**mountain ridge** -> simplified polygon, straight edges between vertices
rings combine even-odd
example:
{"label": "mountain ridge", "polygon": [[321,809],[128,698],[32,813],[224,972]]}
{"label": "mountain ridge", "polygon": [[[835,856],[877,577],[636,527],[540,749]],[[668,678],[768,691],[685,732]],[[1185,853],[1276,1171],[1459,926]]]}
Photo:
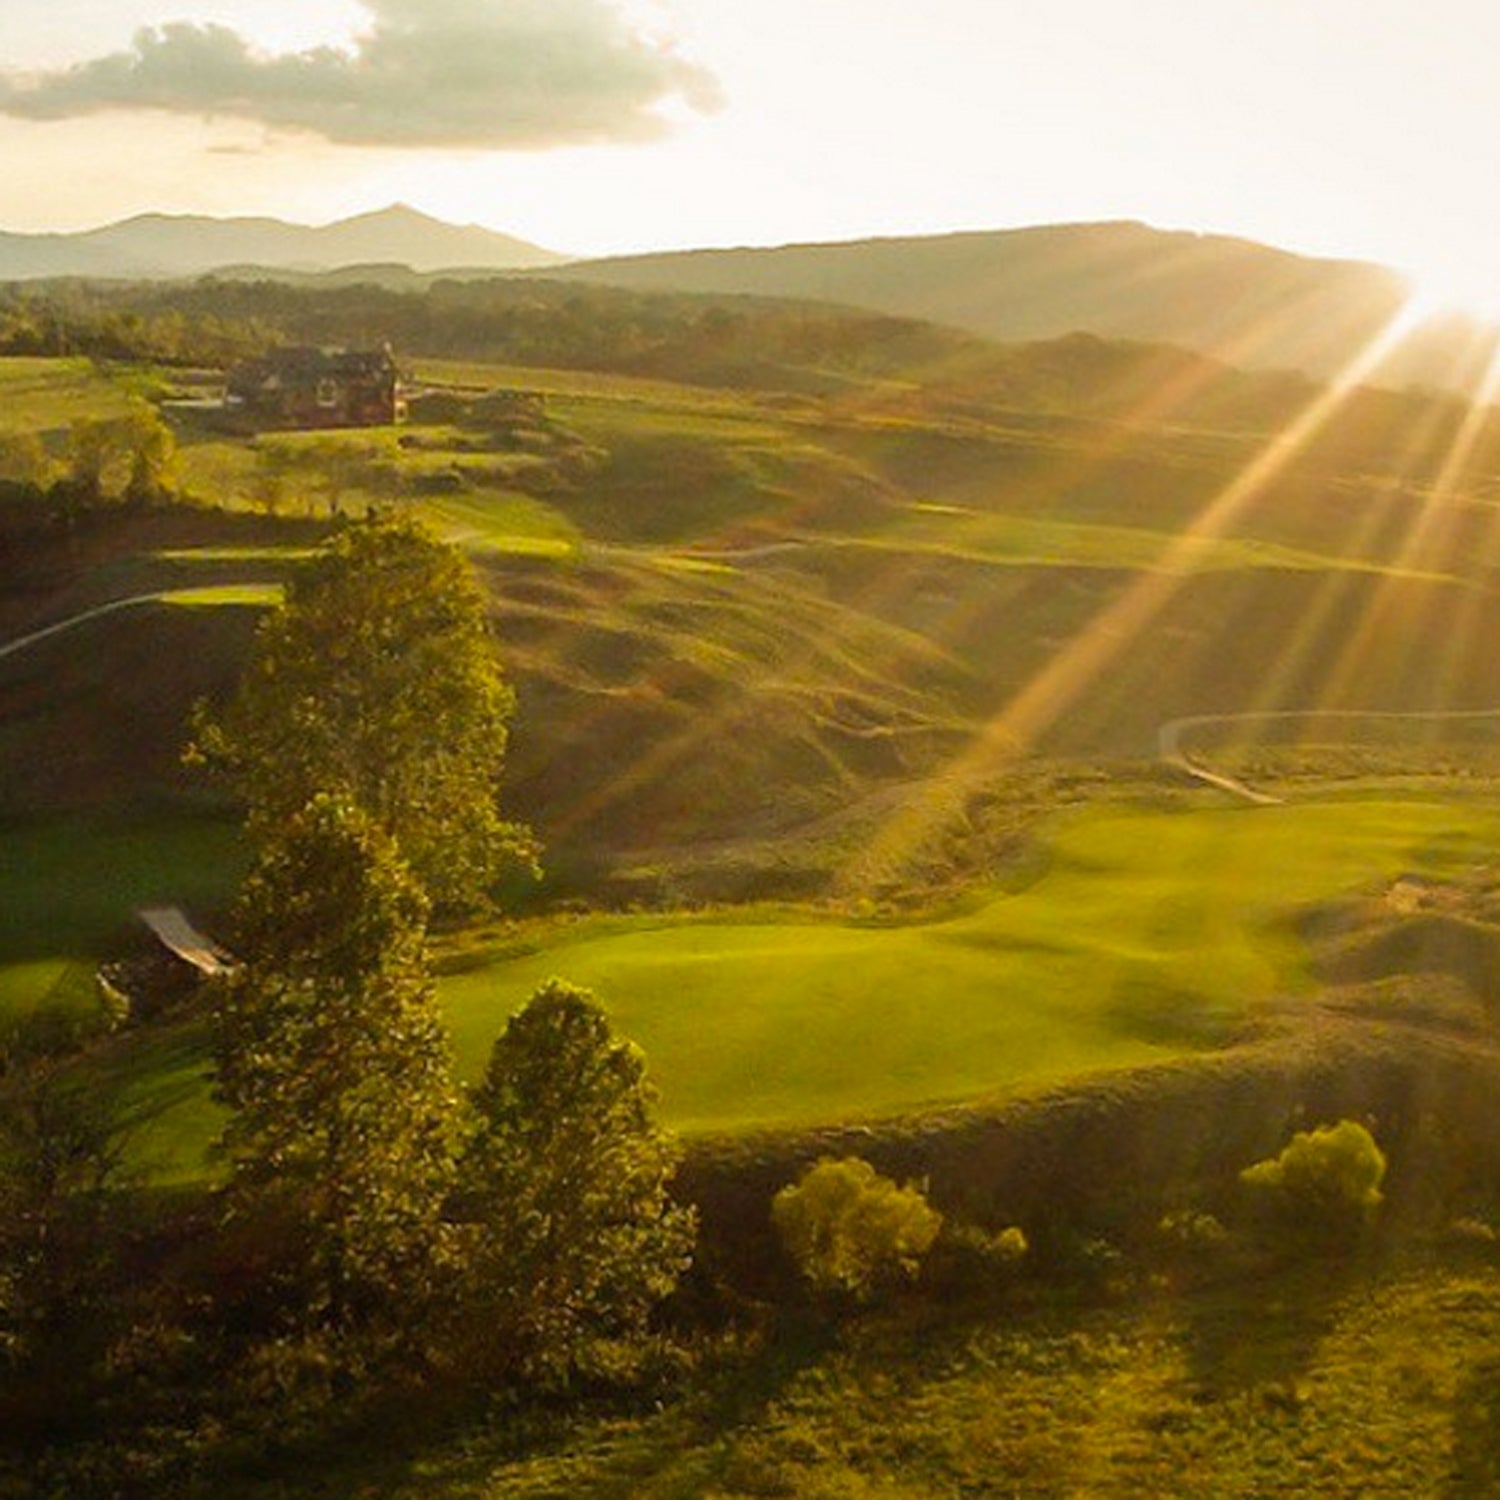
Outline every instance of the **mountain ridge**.
{"label": "mountain ridge", "polygon": [[[1323,379],[1336,375],[1395,316],[1412,291],[1402,274],[1373,262],[1308,256],[1244,238],[1186,230],[1163,230],[1135,220],[1106,220],[1000,229],[613,257],[572,263],[550,274],[634,288],[833,300],[890,315],[918,318],[1005,342],[1051,338],[1074,331],[1176,344],[1243,367],[1295,369]],[[1446,350],[1412,359],[1400,379],[1425,380],[1450,357]]]}
{"label": "mountain ridge", "polygon": [[395,263],[429,271],[457,263],[497,271],[552,267],[568,258],[533,243],[473,224],[453,225],[400,203],[317,226],[296,224],[268,216],[227,217],[150,212],[79,232],[30,234],[0,231],[0,281],[79,276],[107,279],[166,279],[207,274],[225,265],[253,263],[271,270],[328,271],[359,263]]}
{"label": "mountain ridge", "polygon": [[[275,218],[150,213],[73,234],[0,234],[0,282],[66,278],[169,281],[213,274],[237,280],[320,277],[412,287],[439,278],[472,280],[494,275],[543,276],[649,292],[755,296],[818,303],[933,323],[1002,344],[1047,341],[1073,333],[1175,346],[1240,369],[1294,371],[1323,382],[1342,379],[1401,314],[1413,290],[1400,272],[1367,260],[1312,256],[1236,236],[1192,230],[1160,229],[1137,220],[1102,220],[1000,229],[669,251],[577,260],[476,224],[452,225],[401,203],[319,226],[290,224]],[[1478,371],[1500,337],[1495,326],[1452,313],[1433,315],[1415,326],[1375,373],[1361,367],[1359,378],[1388,386],[1426,385],[1472,397]]]}

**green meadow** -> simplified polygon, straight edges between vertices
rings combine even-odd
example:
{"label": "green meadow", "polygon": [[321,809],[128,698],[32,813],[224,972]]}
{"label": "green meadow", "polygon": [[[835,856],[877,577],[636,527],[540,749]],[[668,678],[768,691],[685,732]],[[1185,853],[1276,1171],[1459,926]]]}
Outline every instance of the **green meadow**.
{"label": "green meadow", "polygon": [[[469,550],[494,594],[497,632],[520,701],[507,761],[510,808],[536,826],[567,891],[595,897],[613,871],[664,871],[644,896],[657,915],[530,926],[506,953],[457,955],[442,982],[463,1067],[472,1074],[507,1014],[552,972],[593,988],[649,1056],[669,1120],[691,1132],[845,1119],[1022,1090],[1222,1044],[1266,1000],[1310,987],[1289,920],[1299,905],[1433,863],[1446,830],[1496,831],[1471,803],[1327,802],[1278,809],[1054,815],[1037,837],[1047,856],[1024,891],[979,891],[960,912],[913,925],[841,922],[821,911],[746,907],[725,918],[673,915],[681,892],[711,901],[865,895],[984,879],[987,855],[949,857],[952,830],[939,827],[908,867],[886,859],[880,817],[921,796],[999,712],[1161,558],[1258,450],[1257,442],[996,411],[957,423],[924,409],[915,386],[901,415],[852,397],[794,398],[593,372],[434,362],[424,372],[449,407],[402,429],[237,438],[176,416],[185,489],[224,508],[124,523],[115,551],[86,559],[68,597],[86,603],[145,593],[181,608],[136,611],[0,663],[1,760],[14,770],[5,882],[20,887],[0,923],[0,1004],[87,1003],[86,969],[141,900],[151,862],[176,871],[176,899],[221,907],[232,885],[228,834],[165,817],[187,712],[195,697],[225,689],[259,608],[317,537],[301,517],[395,502],[415,508]],[[1400,544],[1423,493],[1295,467],[1277,473],[1161,587],[1159,611],[1072,708],[1045,720],[1032,751],[1109,760],[1153,754],[1160,723],[1179,715],[1322,703],[1417,707],[1500,702],[1500,665],[1468,645],[1484,618],[1489,584],[1471,573],[1487,511],[1477,491],[1453,497],[1451,522],[1419,558]],[[129,384],[75,361],[6,361],[0,373],[15,422],[45,429],[125,400]],[[545,413],[520,430],[486,426],[484,392],[508,386],[544,393]],[[112,865],[97,860],[103,809],[126,804],[142,819]],[[156,1131],[193,1153],[185,1095],[172,1090]],[[1456,653],[1453,664],[1418,649],[1400,623],[1413,609]],[[736,878],[695,887],[699,866],[720,858]],[[190,1036],[170,1071],[192,1080]]]}
{"label": "green meadow", "polygon": [[621,1031],[643,1046],[661,1090],[665,1115],[683,1131],[725,1131],[754,1125],[822,1123],[1049,1085],[1089,1072],[1156,1060],[1223,1043],[1269,999],[1309,993],[1312,985],[1292,920],[1302,907],[1417,872],[1431,875],[1482,863],[1500,828],[1500,812],[1443,802],[1355,801],[1269,808],[1165,813],[1094,810],[1061,820],[1045,837],[1045,864],[1025,890],[985,894],[959,915],[911,925],[857,925],[797,918],[672,921],[621,930],[588,922],[580,934],[552,936],[533,951],[450,975],[441,983],[462,1067],[474,1074],[503,1020],[550,974],[595,989]]}
{"label": "green meadow", "polygon": [[[519,924],[503,956],[449,947],[440,984],[463,1074],[473,1077],[509,1014],[551,974],[594,989],[620,1031],[644,1048],[669,1124],[690,1135],[867,1118],[1042,1089],[1088,1074],[1191,1054],[1229,1042],[1265,1002],[1309,995],[1313,986],[1294,920],[1307,905],[1385,886],[1400,874],[1453,875],[1481,866],[1500,835],[1500,811],[1456,800],[1362,799],[1256,809],[1088,811],[1061,818],[1045,831],[1033,878],[1023,888],[987,891],[947,917],[908,924],[849,923],[791,910],[738,912],[727,918],[639,917]],[[236,868],[231,837],[222,826],[183,824],[152,840],[137,830],[32,836],[29,878],[8,862],[0,982],[12,1008],[45,997],[44,966],[89,963],[145,901],[178,900],[199,911],[223,902]],[[130,1037],[101,1061],[109,1087],[120,1089],[142,1165],[176,1180],[199,1174],[216,1117],[208,1101],[203,1034],[194,1026]]]}
{"label": "green meadow", "polygon": [[56,433],[75,420],[120,415],[128,408],[129,392],[123,384],[100,371],[91,360],[30,357],[0,357],[0,433]]}

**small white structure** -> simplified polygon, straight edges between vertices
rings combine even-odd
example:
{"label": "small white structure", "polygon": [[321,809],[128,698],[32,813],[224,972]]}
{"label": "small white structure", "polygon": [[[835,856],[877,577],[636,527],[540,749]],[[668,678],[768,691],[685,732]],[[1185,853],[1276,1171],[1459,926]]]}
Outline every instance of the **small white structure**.
{"label": "small white structure", "polygon": [[233,972],[238,966],[235,959],[192,925],[178,907],[142,909],[138,915],[168,951],[206,977],[215,977]]}

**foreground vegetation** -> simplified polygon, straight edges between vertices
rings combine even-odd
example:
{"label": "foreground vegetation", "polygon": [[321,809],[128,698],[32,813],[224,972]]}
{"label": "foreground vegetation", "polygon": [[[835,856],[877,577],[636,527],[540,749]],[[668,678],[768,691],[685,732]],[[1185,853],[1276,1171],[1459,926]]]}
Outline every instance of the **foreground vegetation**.
{"label": "foreground vegetation", "polygon": [[[433,1437],[425,1415],[349,1442],[287,1454],[286,1462],[337,1491],[410,1500],[560,1500],[564,1497],[747,1500],[752,1496],[867,1497],[1137,1495],[1250,1496],[1274,1493],[1483,1497],[1498,1481],[1494,1384],[1500,1335],[1500,1276],[1488,1251],[1347,1274],[1318,1266],[1184,1293],[1135,1285],[1081,1301],[1025,1291],[1007,1301],[937,1311],[910,1304],[833,1333],[806,1328],[705,1371],[699,1389],[682,1397],[609,1405],[591,1414],[476,1418]],[[245,1476],[220,1483],[219,1493],[258,1500],[289,1493],[285,1478]]]}

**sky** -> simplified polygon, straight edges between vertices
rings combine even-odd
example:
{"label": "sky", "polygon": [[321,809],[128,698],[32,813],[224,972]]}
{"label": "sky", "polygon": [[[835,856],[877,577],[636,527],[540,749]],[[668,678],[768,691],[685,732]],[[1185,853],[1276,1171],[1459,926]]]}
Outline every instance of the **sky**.
{"label": "sky", "polygon": [[1375,259],[1415,272],[1435,299],[1500,304],[1500,7],[1488,0],[736,0],[3,0],[0,32],[0,229],[87,228],[144,211],[264,214],[316,224],[401,201],[453,222],[476,222],[580,256],[704,245],[764,244],[1118,218],[1244,236],[1310,253]]}

